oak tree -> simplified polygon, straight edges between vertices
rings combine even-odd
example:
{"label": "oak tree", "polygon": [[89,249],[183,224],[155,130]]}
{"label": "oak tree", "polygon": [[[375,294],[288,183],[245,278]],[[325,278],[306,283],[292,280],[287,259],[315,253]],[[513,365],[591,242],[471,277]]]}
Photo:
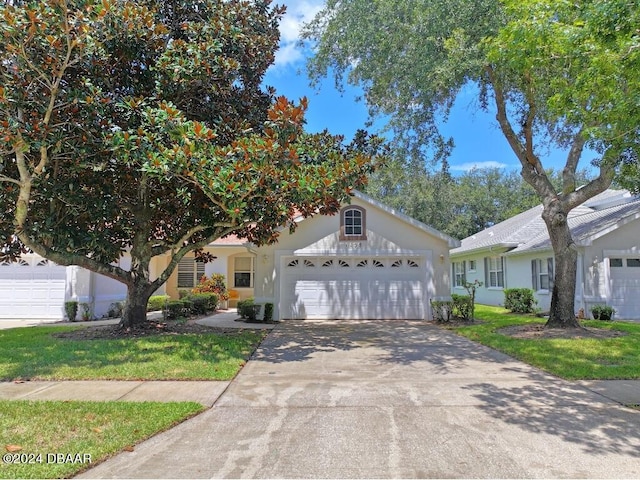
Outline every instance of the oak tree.
{"label": "oak tree", "polygon": [[[372,116],[387,115],[397,139],[427,153],[439,152],[446,143],[438,128],[449,112],[461,89],[471,86],[478,92],[477,107],[495,111],[497,123],[520,163],[522,177],[534,188],[544,207],[542,215],[550,235],[556,263],[555,278],[548,327],[578,327],[574,309],[577,252],[567,221],[569,211],[608,188],[623,159],[636,158],[639,149],[640,99],[640,5],[638,0],[585,0],[578,2],[559,0],[379,0],[331,0],[304,29],[303,38],[313,42],[315,54],[309,63],[309,73],[315,81],[333,71],[339,85],[344,80],[362,87]],[[561,188],[555,188],[544,167],[544,152],[549,145],[567,149]],[[586,147],[600,154],[595,162],[599,173],[579,189],[575,176]]]}

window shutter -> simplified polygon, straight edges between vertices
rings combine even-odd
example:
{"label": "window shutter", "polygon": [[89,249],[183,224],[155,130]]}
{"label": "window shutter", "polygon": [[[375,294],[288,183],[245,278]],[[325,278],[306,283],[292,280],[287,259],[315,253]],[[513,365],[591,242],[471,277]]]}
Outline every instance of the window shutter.
{"label": "window shutter", "polygon": [[553,291],[554,279],[554,261],[553,257],[549,257],[548,259],[547,257],[548,274],[549,282],[549,289]]}
{"label": "window shutter", "polygon": [[456,285],[456,281],[455,266],[456,262],[451,262],[451,271],[452,277],[451,275],[452,282],[451,284],[454,288]]}
{"label": "window shutter", "polygon": [[502,277],[502,285],[499,285],[503,288],[506,288],[506,258],[501,256],[500,259],[501,263]]}
{"label": "window shutter", "polygon": [[533,260],[531,261],[532,283],[532,287],[534,291],[538,290],[538,260]]}
{"label": "window shutter", "polygon": [[462,275],[463,287],[466,280],[466,261],[463,261],[462,264]]}
{"label": "window shutter", "polygon": [[486,288],[490,287],[489,282],[489,264],[488,257],[484,257],[484,270],[485,282],[485,286]]}

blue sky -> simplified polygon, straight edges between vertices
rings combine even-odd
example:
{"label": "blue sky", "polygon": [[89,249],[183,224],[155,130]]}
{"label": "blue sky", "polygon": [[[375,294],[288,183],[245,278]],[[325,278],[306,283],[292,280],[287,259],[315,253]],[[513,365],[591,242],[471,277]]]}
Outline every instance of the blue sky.
{"label": "blue sky", "polygon": [[[311,87],[305,71],[305,51],[296,45],[301,25],[312,18],[320,9],[323,0],[276,0],[278,4],[287,4],[287,12],[281,23],[281,45],[274,64],[267,72],[265,83],[276,88],[277,93],[295,101],[304,96],[308,97],[307,126],[308,131],[315,132],[327,129],[333,134],[343,134],[349,141],[357,129],[364,128],[368,118],[366,105],[356,100],[360,90],[347,86],[342,94],[334,86],[334,78],[326,78],[318,88]],[[493,115],[484,113],[474,108],[474,97],[468,92],[459,97],[447,123],[442,125],[441,131],[454,139],[455,147],[449,160],[452,173],[460,173],[475,167],[496,167],[512,170],[519,169],[519,163],[498,128]],[[543,156],[544,167],[562,169],[566,154],[561,151],[552,151]],[[581,162],[581,166],[588,166],[588,162]]]}

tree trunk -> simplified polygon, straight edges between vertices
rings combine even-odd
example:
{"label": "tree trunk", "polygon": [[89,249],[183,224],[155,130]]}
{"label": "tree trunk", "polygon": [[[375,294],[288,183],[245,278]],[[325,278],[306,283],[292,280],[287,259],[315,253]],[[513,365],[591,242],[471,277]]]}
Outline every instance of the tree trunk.
{"label": "tree trunk", "polygon": [[555,260],[555,269],[549,320],[545,323],[547,328],[581,328],[575,314],[575,299],[577,264],[577,249],[573,241],[567,221],[567,214],[560,201],[556,201],[545,207],[542,216],[547,226],[553,248]]}
{"label": "tree trunk", "polygon": [[150,281],[150,274],[151,246],[146,240],[141,228],[141,233],[137,234],[131,252],[131,267],[129,277],[127,284],[127,295],[125,305],[120,323],[120,328],[126,328],[135,326],[146,321],[146,311],[149,298],[157,288],[156,284]]}
{"label": "tree trunk", "polygon": [[119,326],[122,328],[132,327],[146,321],[147,306],[149,298],[154,293],[154,288],[147,280],[138,278],[135,283],[128,285],[127,292],[126,301]]}

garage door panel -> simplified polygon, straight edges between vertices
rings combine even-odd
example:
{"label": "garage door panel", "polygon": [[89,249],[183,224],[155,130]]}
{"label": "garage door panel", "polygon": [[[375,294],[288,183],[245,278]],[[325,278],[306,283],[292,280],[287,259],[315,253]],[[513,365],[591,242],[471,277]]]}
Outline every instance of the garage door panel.
{"label": "garage door panel", "polygon": [[18,319],[23,318],[61,319],[64,315],[64,304],[66,284],[66,268],[46,261],[39,257],[25,257],[18,263],[0,265],[0,318]]}
{"label": "garage door panel", "polygon": [[[424,286],[425,270],[421,268],[404,268],[390,267],[397,259],[385,261],[387,268],[378,267],[380,260],[366,262],[349,259],[335,258],[312,262],[319,268],[306,267],[303,259],[285,261],[285,265],[289,265],[295,268],[284,268],[281,298],[281,311],[284,318],[347,318],[360,319],[371,318],[386,319],[425,318],[425,301]],[[349,262],[350,268],[338,266]],[[325,268],[321,265],[331,265],[337,268]],[[358,263],[369,267],[357,267]],[[399,264],[409,266],[408,262]]]}
{"label": "garage door panel", "polygon": [[619,319],[640,319],[640,287],[640,268],[634,266],[633,259],[622,258],[618,264],[620,266],[613,266],[610,271],[610,291],[611,299],[610,304],[616,311],[615,317]]}

